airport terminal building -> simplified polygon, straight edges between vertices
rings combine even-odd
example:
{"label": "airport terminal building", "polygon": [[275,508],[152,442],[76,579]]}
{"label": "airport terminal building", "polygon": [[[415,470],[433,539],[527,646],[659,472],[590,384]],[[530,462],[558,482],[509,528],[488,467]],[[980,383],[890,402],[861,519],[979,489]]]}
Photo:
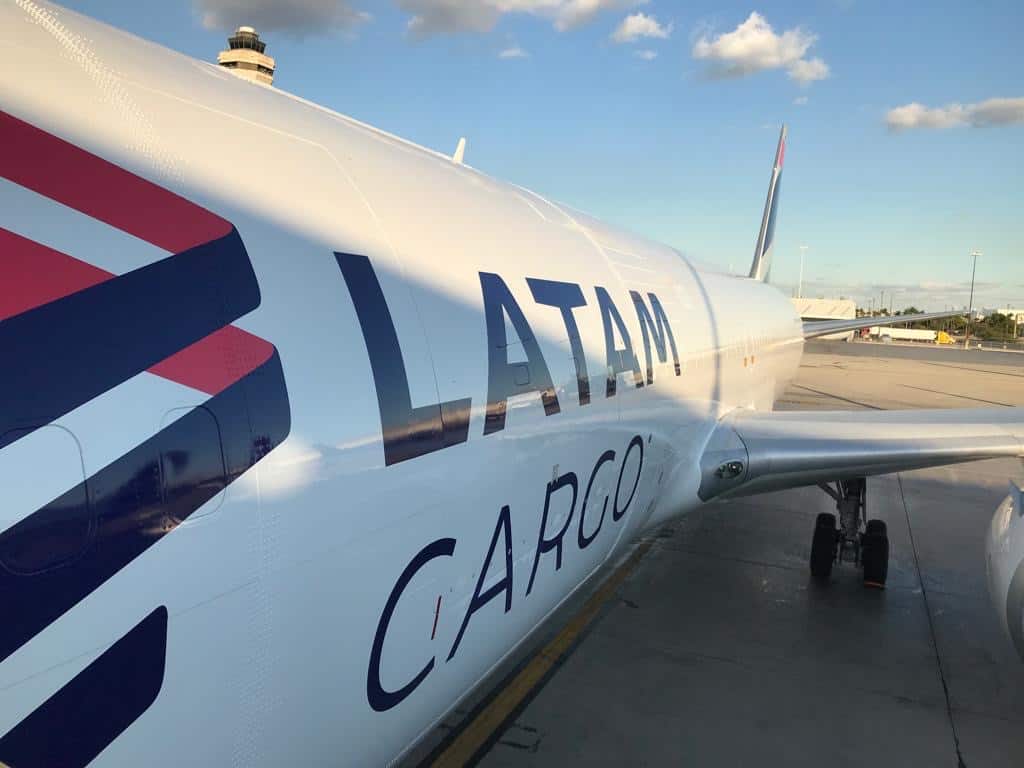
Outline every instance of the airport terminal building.
{"label": "airport terminal building", "polygon": [[[856,317],[856,302],[851,299],[828,299],[792,298],[791,300],[799,316],[806,321],[852,319]],[[845,340],[851,340],[853,333],[848,331],[823,337],[826,339]]]}

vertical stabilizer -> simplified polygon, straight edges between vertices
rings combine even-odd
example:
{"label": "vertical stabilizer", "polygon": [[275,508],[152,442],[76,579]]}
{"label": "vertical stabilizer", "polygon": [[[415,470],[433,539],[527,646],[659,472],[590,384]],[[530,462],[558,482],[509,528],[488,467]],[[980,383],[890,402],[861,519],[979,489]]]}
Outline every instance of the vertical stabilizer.
{"label": "vertical stabilizer", "polygon": [[787,129],[783,124],[780,134],[765,207],[749,277],[766,282],[770,274],[773,241],[781,176],[783,166]]}

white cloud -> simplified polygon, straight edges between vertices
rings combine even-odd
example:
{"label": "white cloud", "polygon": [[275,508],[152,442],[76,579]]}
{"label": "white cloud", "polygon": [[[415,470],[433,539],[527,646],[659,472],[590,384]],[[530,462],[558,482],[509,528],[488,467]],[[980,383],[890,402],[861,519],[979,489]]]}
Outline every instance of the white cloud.
{"label": "white cloud", "polygon": [[889,129],[895,131],[922,128],[946,128],[963,126],[980,127],[1024,123],[1024,97],[1017,98],[992,98],[981,102],[969,104],[952,103],[942,107],[930,108],[916,102],[911,103],[889,110],[886,116],[886,122]]}
{"label": "white cloud", "polygon": [[721,78],[740,77],[769,69],[784,69],[790,77],[802,85],[829,77],[829,66],[820,58],[804,58],[818,38],[798,27],[777,34],[765,18],[756,12],[752,12],[749,17],[734,30],[711,38],[704,34],[695,42],[692,51],[693,58],[709,62],[708,72],[712,77]]}
{"label": "white cloud", "polygon": [[787,73],[789,77],[804,85],[817,80],[822,80],[828,77],[829,73],[829,68],[825,62],[820,58],[798,60],[788,67]]}
{"label": "white cloud", "polygon": [[1010,124],[1024,122],[1024,97],[1016,98],[992,98],[969,107],[970,119],[972,126],[982,126]]}
{"label": "white cloud", "polygon": [[498,55],[499,58],[504,59],[509,59],[528,58],[530,54],[518,46],[511,46],[501,51]]}
{"label": "white cloud", "polygon": [[464,2],[460,0],[396,0],[397,4],[402,10],[414,14],[408,23],[408,33],[415,38],[425,38],[436,34],[470,32],[486,32],[492,29],[500,17],[502,11],[492,3],[485,0],[478,2]]}
{"label": "white cloud", "polygon": [[641,13],[635,13],[626,17],[611,35],[611,39],[617,43],[632,43],[643,37],[666,39],[671,35],[672,25],[663,26],[654,17]]}
{"label": "white cloud", "polygon": [[658,55],[657,51],[649,50],[638,50],[634,52],[635,56],[645,61],[653,61]]}
{"label": "white cloud", "polygon": [[371,18],[369,14],[356,9],[349,0],[292,0],[288,3],[277,0],[194,0],[194,7],[201,16],[203,26],[209,29],[235,30],[239,25],[251,25],[259,32],[281,32],[298,36],[342,30],[349,30]]}
{"label": "white cloud", "polygon": [[793,104],[798,106],[802,106],[808,103],[808,96],[798,96],[793,100]]}
{"label": "white cloud", "polygon": [[413,15],[408,24],[408,31],[411,36],[420,39],[441,34],[470,33],[483,33],[491,31],[504,14],[520,13],[538,16],[550,20],[556,29],[564,31],[587,23],[602,11],[638,5],[648,0],[394,0],[400,9]]}
{"label": "white cloud", "polygon": [[921,104],[914,102],[906,105],[891,109],[886,116],[886,121],[889,128],[895,131],[912,128],[946,128],[966,123],[963,105],[955,104],[940,108],[928,108]]}
{"label": "white cloud", "polygon": [[[555,0],[549,4],[556,6],[554,26],[560,31],[564,31],[588,23],[602,11],[623,8],[644,4],[649,0]],[[512,0],[512,4],[536,4],[536,0]]]}

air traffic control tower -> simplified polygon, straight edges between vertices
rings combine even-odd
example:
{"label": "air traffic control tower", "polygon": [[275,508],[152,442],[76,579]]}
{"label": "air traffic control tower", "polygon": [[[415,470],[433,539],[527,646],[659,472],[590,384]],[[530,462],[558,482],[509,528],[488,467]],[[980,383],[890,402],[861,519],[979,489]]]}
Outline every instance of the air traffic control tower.
{"label": "air traffic control tower", "polygon": [[270,85],[272,84],[275,68],[275,60],[265,54],[266,43],[261,40],[254,28],[247,26],[240,26],[234,35],[228,38],[229,49],[218,53],[218,64],[228,69],[234,74],[242,78]]}

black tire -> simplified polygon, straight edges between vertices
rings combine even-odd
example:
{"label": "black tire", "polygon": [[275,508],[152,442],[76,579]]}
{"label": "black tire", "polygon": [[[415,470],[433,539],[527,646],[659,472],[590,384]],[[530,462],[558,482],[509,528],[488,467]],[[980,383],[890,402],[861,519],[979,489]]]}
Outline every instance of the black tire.
{"label": "black tire", "polygon": [[884,521],[876,519],[867,521],[866,528],[866,535],[880,535],[887,538],[887,527]]}
{"label": "black tire", "polygon": [[880,520],[870,520],[867,524],[865,533],[862,538],[861,547],[861,560],[863,568],[863,578],[865,586],[880,588],[884,588],[887,578],[889,554],[889,545],[886,524]]}
{"label": "black tire", "polygon": [[817,516],[810,559],[810,567],[812,575],[818,582],[829,582],[835,557],[837,536],[836,521],[835,515],[828,513],[822,513]]}

